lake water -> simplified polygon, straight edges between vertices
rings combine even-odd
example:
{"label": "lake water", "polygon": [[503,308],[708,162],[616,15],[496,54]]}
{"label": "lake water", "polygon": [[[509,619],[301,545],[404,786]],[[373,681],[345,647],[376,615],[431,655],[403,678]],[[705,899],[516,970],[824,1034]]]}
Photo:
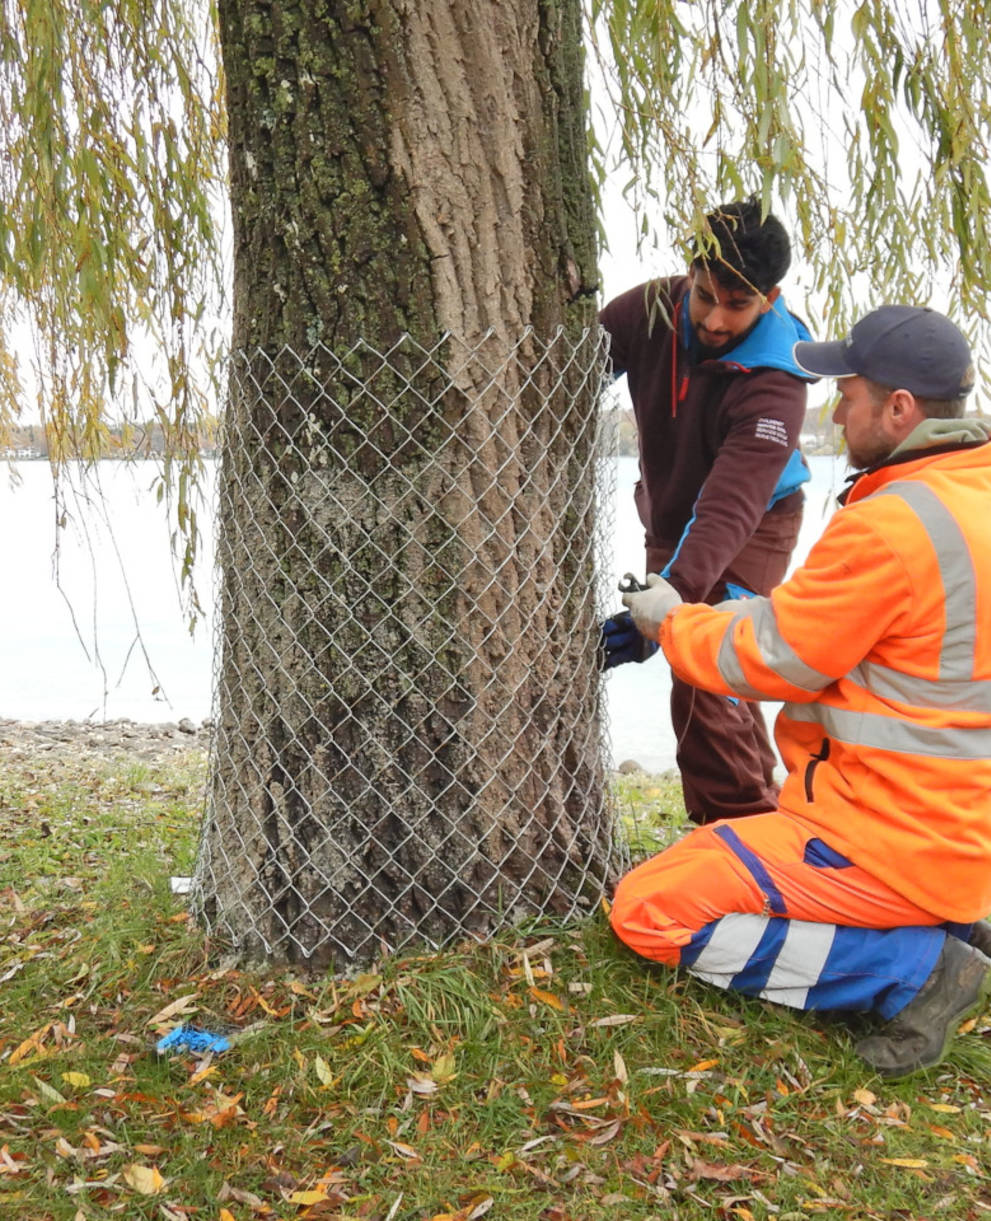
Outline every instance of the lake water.
{"label": "lake water", "polygon": [[[68,519],[56,557],[56,506],[50,469],[45,461],[10,463],[16,485],[0,470],[0,518],[5,526],[0,543],[0,567],[8,593],[0,602],[0,716],[22,720],[130,718],[142,722],[172,721],[187,716],[198,721],[209,715],[212,643],[209,622],[202,622],[192,638],[187,628],[169,544],[170,523],[154,492],[158,463],[98,462],[92,480],[67,498]],[[212,597],[210,529],[195,578],[208,609]],[[209,510],[202,509],[203,521],[209,525]]]}
{"label": "lake water", "polygon": [[[213,640],[209,612],[190,636],[169,544],[170,525],[155,494],[157,463],[98,463],[93,483],[67,499],[68,518],[56,559],[56,506],[48,464],[36,461],[9,464],[17,486],[0,472],[0,510],[5,527],[0,542],[0,567],[8,594],[0,602],[0,717],[25,720],[129,718],[141,722],[173,721],[186,716],[197,722],[210,715]],[[669,671],[660,655],[646,664],[622,666],[606,676],[606,695],[613,763],[632,758],[650,771],[674,767],[674,742],[668,718]],[[642,531],[632,503],[636,459],[617,459],[613,569],[605,578],[617,582],[627,570],[643,574]],[[808,488],[805,522],[794,562],[800,562],[823,528],[847,470],[843,458],[811,458],[813,478]],[[212,553],[209,509],[200,507],[205,543],[193,579],[208,613],[212,596]],[[89,501],[90,513],[83,514],[83,498]]]}

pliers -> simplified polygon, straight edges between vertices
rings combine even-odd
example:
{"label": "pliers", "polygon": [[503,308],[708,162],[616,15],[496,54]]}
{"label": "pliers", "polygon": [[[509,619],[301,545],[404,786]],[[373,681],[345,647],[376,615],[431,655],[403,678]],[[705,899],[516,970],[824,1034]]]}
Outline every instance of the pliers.
{"label": "pliers", "polygon": [[647,589],[647,585],[640,582],[634,574],[627,572],[619,584],[618,588],[621,593],[628,593],[641,592]]}

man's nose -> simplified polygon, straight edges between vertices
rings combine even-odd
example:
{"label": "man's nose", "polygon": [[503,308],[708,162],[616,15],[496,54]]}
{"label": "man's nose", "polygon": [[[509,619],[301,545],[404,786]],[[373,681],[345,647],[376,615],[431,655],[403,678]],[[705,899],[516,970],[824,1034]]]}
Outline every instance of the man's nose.
{"label": "man's nose", "polygon": [[725,329],[725,317],[723,311],[723,307],[717,303],[712,305],[703,317],[703,323],[706,329],[713,331],[719,331]]}

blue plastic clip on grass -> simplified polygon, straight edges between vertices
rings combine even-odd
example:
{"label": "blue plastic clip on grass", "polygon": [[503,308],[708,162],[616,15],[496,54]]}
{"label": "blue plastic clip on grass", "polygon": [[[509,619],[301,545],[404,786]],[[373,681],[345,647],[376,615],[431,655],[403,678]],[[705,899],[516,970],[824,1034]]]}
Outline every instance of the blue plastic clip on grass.
{"label": "blue plastic clip on grass", "polygon": [[160,1055],[170,1051],[187,1050],[196,1053],[212,1052],[219,1053],[229,1050],[231,1046],[229,1039],[222,1035],[186,1025],[182,1025],[175,1028],[156,1043],[156,1050]]}

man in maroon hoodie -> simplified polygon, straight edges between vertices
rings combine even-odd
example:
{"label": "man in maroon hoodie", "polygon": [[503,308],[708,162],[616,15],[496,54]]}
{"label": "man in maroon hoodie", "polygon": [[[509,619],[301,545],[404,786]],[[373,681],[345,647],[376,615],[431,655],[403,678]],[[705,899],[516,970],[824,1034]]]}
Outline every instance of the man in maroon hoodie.
{"label": "man in maroon hoodie", "polygon": [[[800,528],[803,498],[801,485],[810,475],[797,447],[806,407],[807,375],[792,360],[794,342],[811,338],[803,323],[786,310],[779,285],[790,263],[790,240],[780,221],[753,199],[723,204],[706,217],[711,237],[704,250],[696,246],[688,274],[655,280],[627,291],[604,307],[599,318],[609,335],[612,367],[617,376],[626,373],[638,429],[640,473],[634,496],[645,531],[646,571],[662,574],[686,601],[714,603],[746,593],[767,594],[783,579]],[[691,820],[701,823],[776,809],[775,758],[759,706],[694,689],[673,677],[671,711],[686,807]],[[603,624],[604,668],[645,659],[652,651],[623,612]]]}

